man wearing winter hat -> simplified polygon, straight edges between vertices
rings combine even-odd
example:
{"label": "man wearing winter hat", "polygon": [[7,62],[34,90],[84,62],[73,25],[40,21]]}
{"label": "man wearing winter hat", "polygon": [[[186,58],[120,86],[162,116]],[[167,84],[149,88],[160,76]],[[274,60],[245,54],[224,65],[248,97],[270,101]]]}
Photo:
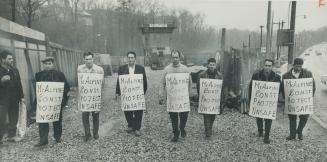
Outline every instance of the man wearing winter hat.
{"label": "man wearing winter hat", "polygon": [[[283,84],[285,79],[295,79],[308,78],[312,78],[313,80],[312,88],[313,94],[314,96],[315,90],[315,82],[312,74],[309,70],[305,69],[302,67],[304,62],[302,58],[296,58],[294,59],[293,68],[292,68],[282,76],[283,80]],[[298,139],[301,140],[303,140],[303,133],[302,133],[305,126],[309,117],[309,114],[307,114],[299,115],[299,118],[300,120],[297,128],[297,117],[298,115],[288,114],[289,118],[290,135],[285,139],[289,140],[293,140],[296,138],[296,134],[298,135]],[[285,98],[284,89],[284,85],[282,84],[281,86],[283,91],[282,90],[282,93]]]}

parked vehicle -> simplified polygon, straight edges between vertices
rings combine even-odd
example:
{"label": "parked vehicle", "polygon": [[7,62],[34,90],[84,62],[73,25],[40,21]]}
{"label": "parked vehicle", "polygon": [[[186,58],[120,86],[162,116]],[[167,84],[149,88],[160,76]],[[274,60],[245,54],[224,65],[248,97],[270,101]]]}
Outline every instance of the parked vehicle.
{"label": "parked vehicle", "polygon": [[[147,50],[146,53],[146,65],[151,67],[150,68],[153,70],[160,70],[162,69],[170,63],[171,55],[171,51],[170,47],[154,47],[152,48]],[[181,56],[181,62],[182,64],[186,64],[186,59],[184,55],[182,53]]]}

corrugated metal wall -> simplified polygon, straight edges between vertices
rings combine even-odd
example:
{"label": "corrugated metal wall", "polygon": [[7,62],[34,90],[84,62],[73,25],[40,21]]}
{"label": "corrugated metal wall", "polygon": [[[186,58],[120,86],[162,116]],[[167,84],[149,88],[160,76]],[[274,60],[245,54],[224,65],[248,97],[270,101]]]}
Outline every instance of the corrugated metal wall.
{"label": "corrugated metal wall", "polygon": [[[35,80],[34,78],[36,73],[43,69],[40,59],[41,60],[47,56],[45,55],[52,55],[56,60],[56,67],[65,74],[68,81],[71,86],[77,86],[77,69],[78,65],[83,64],[83,51],[67,48],[63,47],[62,45],[46,41],[43,33],[33,30],[7,20],[0,17],[0,51],[5,50],[11,51],[14,55],[15,61],[15,65],[20,73],[25,99],[26,104],[28,109],[31,109],[32,104],[35,98]],[[95,54],[95,63],[103,67],[105,71],[105,75],[107,76],[112,74],[111,65],[111,59],[109,54]],[[48,53],[46,52],[48,49]]]}

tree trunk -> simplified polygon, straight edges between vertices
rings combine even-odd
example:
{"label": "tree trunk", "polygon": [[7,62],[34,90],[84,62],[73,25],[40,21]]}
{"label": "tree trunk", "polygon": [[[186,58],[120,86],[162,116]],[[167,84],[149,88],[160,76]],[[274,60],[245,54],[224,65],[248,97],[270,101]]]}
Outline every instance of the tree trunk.
{"label": "tree trunk", "polygon": [[16,22],[16,0],[12,0],[12,21],[15,22]]}
{"label": "tree trunk", "polygon": [[28,14],[27,21],[27,27],[30,28],[31,28],[32,22],[32,18],[33,14],[32,11],[33,13],[32,7],[31,0],[28,0],[28,5],[27,3],[28,7],[28,11],[27,16]]}

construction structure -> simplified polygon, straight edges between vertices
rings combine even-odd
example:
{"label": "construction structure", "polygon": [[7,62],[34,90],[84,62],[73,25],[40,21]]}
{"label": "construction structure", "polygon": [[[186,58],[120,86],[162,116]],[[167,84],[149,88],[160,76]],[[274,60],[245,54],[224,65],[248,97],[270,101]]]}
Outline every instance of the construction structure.
{"label": "construction structure", "polygon": [[177,28],[176,18],[165,16],[163,17],[144,17],[139,23],[139,28],[142,33],[142,39],[144,54],[144,66],[150,66],[153,70],[162,69],[169,63],[169,57],[171,53],[171,43],[173,30]]}

